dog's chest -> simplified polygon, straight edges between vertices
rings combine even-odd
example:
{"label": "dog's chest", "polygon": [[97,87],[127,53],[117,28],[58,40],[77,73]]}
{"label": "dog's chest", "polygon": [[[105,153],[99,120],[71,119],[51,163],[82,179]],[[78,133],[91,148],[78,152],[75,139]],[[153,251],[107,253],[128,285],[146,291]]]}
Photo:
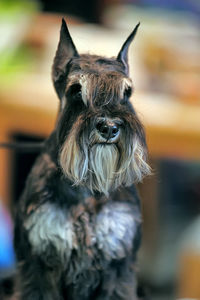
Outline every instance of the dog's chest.
{"label": "dog's chest", "polygon": [[132,247],[134,237],[136,229],[137,223],[134,217],[132,206],[128,203],[112,202],[104,205],[97,214],[90,214],[87,210],[83,210],[76,214],[71,211],[66,211],[52,204],[44,204],[37,209],[29,216],[24,225],[28,233],[29,242],[31,243],[33,251],[38,254],[42,254],[45,253],[50,245],[54,247],[58,256],[63,260],[61,261],[69,259],[72,253],[79,253],[79,255],[92,257],[100,253],[107,260],[123,258]]}

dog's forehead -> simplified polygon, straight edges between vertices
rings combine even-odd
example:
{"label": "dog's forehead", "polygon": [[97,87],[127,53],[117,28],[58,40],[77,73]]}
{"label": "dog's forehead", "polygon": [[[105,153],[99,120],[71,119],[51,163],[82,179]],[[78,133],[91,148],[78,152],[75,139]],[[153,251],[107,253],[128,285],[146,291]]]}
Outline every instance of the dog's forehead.
{"label": "dog's forehead", "polygon": [[121,64],[114,59],[109,59],[97,56],[84,56],[79,59],[77,59],[71,63],[70,71],[68,75],[66,90],[70,86],[77,83],[81,85],[82,91],[82,97],[85,104],[89,101],[93,101],[95,96],[95,102],[102,101],[103,99],[106,101],[116,96],[122,98],[124,93],[125,89],[132,86],[132,82],[130,78],[125,74]]}
{"label": "dog's forehead", "polygon": [[77,58],[73,59],[71,63],[71,72],[76,71],[78,70],[84,72],[97,72],[101,73],[102,71],[107,72],[111,71],[110,72],[114,71],[119,73],[120,74],[125,75],[124,70],[124,68],[122,64],[114,58],[107,58],[95,55],[90,55],[84,54]]}

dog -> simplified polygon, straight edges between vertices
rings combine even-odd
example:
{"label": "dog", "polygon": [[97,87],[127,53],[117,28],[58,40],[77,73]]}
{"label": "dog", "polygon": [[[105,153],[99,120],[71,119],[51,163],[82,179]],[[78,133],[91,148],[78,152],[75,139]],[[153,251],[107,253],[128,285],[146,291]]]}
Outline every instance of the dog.
{"label": "dog", "polygon": [[133,85],[129,76],[128,49],[136,34],[139,24],[134,29],[122,46],[117,57],[111,58],[85,54],[79,54],[72,39],[65,21],[63,18],[60,33],[60,37],[52,69],[52,76],[54,87],[60,101],[60,105],[55,129],[47,140],[29,175],[17,209],[14,237],[14,243],[17,260],[17,285],[18,299],[23,300],[108,300],[133,300],[138,299],[136,294],[137,282],[137,266],[136,261],[141,239],[141,213],[140,202],[135,185],[151,172],[147,159],[147,149],[144,129],[130,101],[133,90]]}

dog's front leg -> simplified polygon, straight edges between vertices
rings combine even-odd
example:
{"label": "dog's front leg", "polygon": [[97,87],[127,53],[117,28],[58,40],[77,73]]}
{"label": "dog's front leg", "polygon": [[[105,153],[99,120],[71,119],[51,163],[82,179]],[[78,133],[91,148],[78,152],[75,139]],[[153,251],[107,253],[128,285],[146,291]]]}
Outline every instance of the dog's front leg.
{"label": "dog's front leg", "polygon": [[127,266],[124,269],[122,265],[120,268],[116,261],[116,266],[112,267],[104,275],[101,286],[98,292],[98,294],[95,300],[138,300],[136,289],[137,284],[136,280],[135,271],[131,268]]}
{"label": "dog's front leg", "polygon": [[54,272],[44,266],[39,260],[39,259],[34,257],[29,260],[24,262],[20,264],[19,271],[19,300],[60,300],[62,299],[59,292],[58,285],[57,287],[58,276],[55,276],[55,270]]}
{"label": "dog's front leg", "polygon": [[72,249],[73,235],[72,224],[67,212],[48,202],[48,203],[35,207],[36,206],[31,206],[32,210],[27,209],[26,215],[19,216],[16,219],[15,234],[15,246],[16,254],[19,264],[19,280],[20,284],[19,288],[21,296],[20,300],[58,300],[62,299],[59,288],[61,284],[60,280],[63,267],[67,262]]}

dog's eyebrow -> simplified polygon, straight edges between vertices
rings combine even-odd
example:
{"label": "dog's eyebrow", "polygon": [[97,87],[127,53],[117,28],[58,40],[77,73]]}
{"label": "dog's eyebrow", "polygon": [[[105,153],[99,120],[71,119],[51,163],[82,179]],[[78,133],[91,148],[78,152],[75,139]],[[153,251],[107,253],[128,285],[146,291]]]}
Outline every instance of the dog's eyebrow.
{"label": "dog's eyebrow", "polygon": [[85,105],[87,105],[88,91],[88,87],[87,82],[88,84],[88,79],[87,75],[80,74],[79,72],[76,72],[68,78],[68,82],[66,86],[66,90],[68,90],[70,87],[71,86],[75,84],[79,84],[81,85],[81,89],[82,99]]}
{"label": "dog's eyebrow", "polygon": [[121,82],[120,97],[123,98],[125,90],[127,90],[129,87],[132,91],[133,87],[133,85],[131,79],[129,78],[123,78],[122,82]]}
{"label": "dog's eyebrow", "polygon": [[119,95],[121,99],[123,99],[125,91],[129,88],[133,89],[132,88],[132,81],[131,79],[127,77],[123,77],[119,76],[119,74],[115,72],[108,72],[103,75],[102,73],[100,77],[98,73],[96,74],[92,74],[88,73],[84,74],[79,72],[74,72],[74,74],[69,77],[66,89],[67,90],[71,85],[79,83],[81,85],[81,89],[82,99],[85,105],[87,106],[88,102],[92,101],[93,97],[93,93],[96,94],[97,92],[97,86],[101,87],[98,91],[98,95],[100,95],[104,94],[105,90],[104,91],[105,87],[107,89],[107,93],[109,100],[106,97],[104,100],[105,104],[111,100],[110,95],[110,94],[115,95]]}

